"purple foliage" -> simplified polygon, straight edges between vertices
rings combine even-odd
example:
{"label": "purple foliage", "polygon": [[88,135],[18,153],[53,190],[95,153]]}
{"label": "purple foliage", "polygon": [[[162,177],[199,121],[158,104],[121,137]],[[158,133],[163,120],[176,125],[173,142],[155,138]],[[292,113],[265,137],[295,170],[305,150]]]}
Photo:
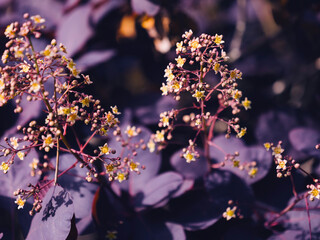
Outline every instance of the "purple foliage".
{"label": "purple foliage", "polygon": [[66,239],[71,231],[72,220],[74,216],[74,208],[73,201],[69,193],[60,186],[53,186],[46,194],[45,198],[43,199],[41,211],[33,218],[29,232],[27,238],[29,240],[38,239],[36,240],[53,239],[51,240],[60,239]]}

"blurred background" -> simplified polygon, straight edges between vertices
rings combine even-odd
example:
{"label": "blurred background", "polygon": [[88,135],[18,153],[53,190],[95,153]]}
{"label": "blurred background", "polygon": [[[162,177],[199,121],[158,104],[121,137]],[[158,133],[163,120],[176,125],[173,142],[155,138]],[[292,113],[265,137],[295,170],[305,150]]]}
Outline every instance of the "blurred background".
{"label": "blurred background", "polygon": [[[174,105],[170,100],[162,100],[160,88],[163,81],[164,70],[170,61],[175,61],[175,45],[185,31],[191,29],[196,36],[205,33],[213,35],[222,33],[225,43],[225,50],[230,57],[229,63],[230,69],[237,68],[243,72],[243,80],[239,83],[244,95],[252,101],[252,110],[242,111],[240,115],[241,123],[248,128],[248,134],[244,139],[247,144],[261,144],[265,141],[275,141],[282,140],[290,151],[289,131],[300,125],[320,131],[320,0],[315,0],[98,0],[29,0],[0,0],[0,50],[2,54],[7,40],[3,33],[7,25],[14,21],[21,21],[23,13],[38,14],[46,19],[46,27],[41,38],[33,40],[37,50],[43,49],[53,38],[67,46],[68,56],[74,58],[78,68],[90,76],[93,83],[85,90],[101,100],[105,106],[117,105],[120,111],[130,113],[131,122],[141,124],[153,131],[156,129],[160,109]],[[284,207],[288,198],[277,204],[271,193],[274,189],[270,181],[274,176],[269,174],[266,179],[253,185],[256,196],[269,204]],[[12,112],[13,106],[8,104],[0,109],[1,123],[1,133],[11,127],[17,117]],[[208,234],[210,230],[206,230],[198,235],[189,235],[190,239],[200,239]],[[311,158],[297,154],[303,163]],[[318,167],[318,162],[312,161],[313,166]],[[170,150],[164,156],[172,154]]]}

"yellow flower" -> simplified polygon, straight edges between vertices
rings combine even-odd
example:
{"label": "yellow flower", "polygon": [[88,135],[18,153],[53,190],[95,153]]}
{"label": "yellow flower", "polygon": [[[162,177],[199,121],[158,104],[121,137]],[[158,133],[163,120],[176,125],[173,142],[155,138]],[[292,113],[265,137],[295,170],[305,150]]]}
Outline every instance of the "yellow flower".
{"label": "yellow flower", "polygon": [[285,170],[286,169],[286,165],[287,161],[285,160],[278,159],[277,162],[278,164],[276,168],[277,169]]}
{"label": "yellow flower", "polygon": [[246,110],[251,109],[251,101],[247,99],[247,96],[243,102],[242,100],[242,104],[245,109]]}
{"label": "yellow flower", "polygon": [[169,90],[168,87],[168,86],[163,83],[162,82],[162,87],[159,89],[162,91],[162,95],[167,95]]}
{"label": "yellow flower", "polygon": [[237,137],[240,138],[244,136],[246,134],[247,128],[241,128],[240,132],[237,134]]}
{"label": "yellow flower", "polygon": [[119,113],[117,106],[113,106],[115,107],[111,107],[113,114],[114,114],[118,115],[122,113],[120,111]]}
{"label": "yellow flower", "polygon": [[319,187],[313,186],[315,185],[310,185],[310,189],[312,189],[307,193],[310,195],[310,199],[311,201],[315,199],[314,198],[320,199],[320,192],[318,188]]}
{"label": "yellow flower", "polygon": [[16,137],[11,137],[10,139],[10,143],[14,149],[17,149],[19,145],[18,140]]}
{"label": "yellow flower", "polygon": [[164,77],[167,77],[172,74],[172,68],[171,70],[170,66],[166,66],[168,67],[163,71],[165,72]]}
{"label": "yellow flower", "polygon": [[175,77],[172,73],[167,76],[167,80],[166,81],[170,83],[171,82],[175,79]]}
{"label": "yellow flower", "polygon": [[258,172],[258,168],[254,167],[252,167],[249,171],[248,173],[251,178],[255,177]]}
{"label": "yellow flower", "polygon": [[34,91],[32,92],[36,93],[40,90],[41,86],[39,82],[35,80],[31,82],[30,85],[30,91]]}
{"label": "yellow flower", "polygon": [[155,144],[153,140],[151,139],[150,139],[147,144],[147,146],[149,150],[151,153],[155,151]]}
{"label": "yellow flower", "polygon": [[39,160],[35,158],[33,158],[33,160],[29,165],[32,170],[34,170],[38,168],[38,166]]}
{"label": "yellow flower", "polygon": [[182,42],[177,42],[176,45],[176,53],[180,53],[183,49],[183,42],[181,41]]}
{"label": "yellow flower", "polygon": [[105,166],[107,174],[108,173],[110,173],[114,171],[115,170],[115,166],[114,168],[113,164],[109,163],[111,164],[109,164]]}
{"label": "yellow flower", "polygon": [[223,43],[224,43],[223,39],[222,41],[223,35],[220,35],[216,34],[215,36],[215,40],[214,41],[218,46]]}
{"label": "yellow flower", "polygon": [[133,137],[138,135],[137,130],[136,132],[136,127],[135,126],[131,127],[132,126],[127,126],[127,128],[125,132],[128,136],[129,137]]}
{"label": "yellow flower", "polygon": [[80,101],[82,105],[82,107],[87,106],[85,107],[89,107],[90,101],[88,97],[86,97]]}
{"label": "yellow flower", "polygon": [[27,73],[29,71],[30,67],[28,64],[22,64],[21,66],[20,64],[21,72]]}
{"label": "yellow flower", "polygon": [[46,20],[39,15],[34,15],[36,16],[31,16],[31,18],[34,22],[34,23],[38,24],[46,22],[44,21]]}
{"label": "yellow flower", "polygon": [[120,183],[125,180],[126,180],[126,178],[124,173],[120,173],[118,172],[116,177],[114,178],[120,182],[118,183]]}
{"label": "yellow flower", "polygon": [[175,59],[177,63],[177,67],[183,67],[183,66],[186,61],[186,59],[185,58],[181,58],[180,54],[177,59],[176,57]]}
{"label": "yellow flower", "polygon": [[275,157],[279,157],[284,150],[285,149],[282,149],[280,144],[279,143],[276,147],[272,147],[272,152],[273,150],[272,155],[274,155]]}
{"label": "yellow flower", "polygon": [[99,146],[100,152],[100,154],[103,154],[108,155],[110,153],[110,149],[107,143],[106,142],[103,146]]}
{"label": "yellow flower", "polygon": [[5,97],[1,92],[0,94],[0,106],[4,105],[7,101]]}
{"label": "yellow flower", "polygon": [[19,151],[17,154],[17,155],[20,160],[24,160],[25,154],[24,152]]}
{"label": "yellow flower", "polygon": [[240,161],[238,160],[233,160],[232,163],[233,163],[233,167],[234,167],[238,168],[240,165]]}
{"label": "yellow flower", "polygon": [[11,39],[15,37],[14,25],[12,22],[11,24],[7,26],[5,31],[4,33],[6,37]]}
{"label": "yellow flower", "polygon": [[171,84],[171,88],[175,91],[173,92],[177,92],[181,89],[181,85],[178,81],[174,81],[172,85]]}
{"label": "yellow flower", "polygon": [[24,56],[24,49],[23,48],[19,48],[17,45],[14,49],[14,54],[15,58],[19,58],[22,59]]}
{"label": "yellow flower", "polygon": [[240,97],[241,99],[242,93],[242,92],[236,89],[237,90],[234,90],[232,95],[235,100],[238,101],[239,101]]}
{"label": "yellow flower", "polygon": [[186,160],[187,163],[190,163],[192,161],[196,161],[194,154],[192,153],[188,150],[184,155],[183,153],[183,156]]}
{"label": "yellow flower", "polygon": [[107,237],[109,240],[113,240],[117,239],[116,233],[117,235],[117,231],[107,231],[106,239]]}
{"label": "yellow flower", "polygon": [[232,209],[231,209],[229,206],[223,214],[223,217],[226,218],[227,222],[228,221],[231,219],[236,217],[235,212],[237,208],[235,205]]}
{"label": "yellow flower", "polygon": [[196,90],[194,94],[192,96],[196,98],[197,100],[198,103],[204,96],[204,91],[200,91]]}
{"label": "yellow flower", "polygon": [[129,167],[130,167],[130,171],[139,171],[138,167],[140,164],[141,163],[133,162],[134,161],[130,162]]}
{"label": "yellow flower", "polygon": [[189,45],[191,48],[191,50],[192,52],[196,50],[196,49],[201,47],[200,43],[199,43],[198,39],[194,39],[190,41],[189,40]]}
{"label": "yellow flower", "polygon": [[45,137],[46,136],[42,136],[43,142],[43,147],[48,147],[52,148],[54,145],[54,139],[53,139],[51,134],[49,134]]}
{"label": "yellow flower", "polygon": [[265,147],[268,152],[271,147],[271,143],[267,142],[265,144],[264,142],[264,147]]}
{"label": "yellow flower", "polygon": [[8,164],[4,162],[2,162],[2,164],[0,166],[0,170],[1,170],[5,173],[7,173],[10,168]]}
{"label": "yellow flower", "polygon": [[24,207],[26,200],[25,199],[21,199],[20,195],[19,195],[15,202],[18,206],[18,209],[20,209]]}
{"label": "yellow flower", "polygon": [[162,142],[166,139],[164,139],[164,134],[165,134],[164,130],[161,130],[161,132],[158,130],[157,129],[155,136],[155,140],[154,138],[155,142]]}
{"label": "yellow flower", "polygon": [[213,70],[215,71],[216,75],[220,69],[220,64],[216,62],[214,65]]}

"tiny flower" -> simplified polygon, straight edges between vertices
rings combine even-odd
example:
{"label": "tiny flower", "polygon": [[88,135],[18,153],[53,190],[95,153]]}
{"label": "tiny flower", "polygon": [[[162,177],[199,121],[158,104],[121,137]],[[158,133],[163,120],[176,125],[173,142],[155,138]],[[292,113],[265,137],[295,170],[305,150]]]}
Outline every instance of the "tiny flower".
{"label": "tiny flower", "polygon": [[4,105],[7,101],[5,96],[1,93],[0,94],[0,106]]}
{"label": "tiny flower", "polygon": [[48,147],[52,148],[54,145],[54,139],[53,139],[51,134],[49,134],[45,137],[46,136],[42,136],[43,142],[43,147]]}
{"label": "tiny flower", "polygon": [[192,52],[198,49],[199,48],[201,48],[201,44],[200,44],[198,39],[194,39],[190,41],[189,40],[189,45],[191,48],[191,50]]}
{"label": "tiny flower", "polygon": [[177,63],[177,67],[183,67],[183,66],[186,61],[186,59],[185,58],[181,58],[180,54],[177,59],[176,57],[175,59]]}
{"label": "tiny flower", "polygon": [[221,59],[222,57],[224,61],[227,61],[229,58],[224,50],[221,50]]}
{"label": "tiny flower", "polygon": [[166,113],[165,111],[165,113],[161,113],[160,116],[160,122],[161,122],[163,127],[165,127],[169,126],[169,118]]}
{"label": "tiny flower", "polygon": [[88,85],[93,83],[90,79],[89,75],[86,75],[86,76],[82,74],[82,76],[84,79],[85,84],[89,84]]}
{"label": "tiny flower", "polygon": [[237,134],[237,137],[240,138],[244,136],[246,134],[247,128],[241,128],[240,132]]}
{"label": "tiny flower", "polygon": [[198,103],[204,96],[204,91],[200,91],[196,90],[194,94],[192,96],[196,98],[197,100]]}
{"label": "tiny flower", "polygon": [[285,160],[277,159],[277,161],[278,165],[277,165],[276,169],[285,170],[286,169],[286,165],[287,161]]}
{"label": "tiny flower", "polygon": [[272,147],[272,152],[273,150],[272,155],[274,155],[276,157],[280,156],[281,154],[284,150],[285,149],[282,149],[280,144],[279,143],[276,147]]}
{"label": "tiny flower", "polygon": [[174,74],[170,73],[172,74],[170,74],[167,76],[167,80],[165,80],[169,83],[172,82],[175,78]]}
{"label": "tiny flower", "polygon": [[1,170],[5,173],[7,173],[10,168],[8,164],[4,162],[2,162],[2,164],[0,166],[0,170]]}
{"label": "tiny flower", "polygon": [[239,168],[240,166],[240,161],[238,160],[233,160],[232,163],[233,163],[233,167]]}
{"label": "tiny flower", "polygon": [[2,55],[2,58],[1,59],[4,64],[8,63],[7,62],[7,60],[9,56],[8,52],[9,54],[8,50],[5,50]]}
{"label": "tiny flower", "polygon": [[234,90],[232,94],[233,98],[237,101],[239,101],[240,97],[241,99],[242,93],[242,92],[237,89],[235,90]]}
{"label": "tiny flower", "polygon": [[14,149],[17,149],[19,145],[18,140],[16,137],[11,137],[10,139],[10,143]]}
{"label": "tiny flower", "polygon": [[172,74],[172,70],[170,66],[166,66],[168,67],[163,71],[165,72],[164,77],[167,77]]}
{"label": "tiny flower", "polygon": [[308,193],[310,196],[310,200],[313,201],[314,199],[315,198],[320,199],[320,197],[319,184],[318,186],[310,185],[310,189],[311,189]]}
{"label": "tiny flower", "polygon": [[105,167],[107,173],[112,173],[115,169],[114,165],[110,163],[111,164],[107,164]]}
{"label": "tiny flower", "polygon": [[106,238],[110,240],[113,240],[117,239],[117,235],[116,237],[117,231],[107,231]]}
{"label": "tiny flower", "polygon": [[71,124],[72,126],[78,118],[79,118],[77,112],[72,112],[67,118],[67,122],[70,122]]}
{"label": "tiny flower", "polygon": [[42,54],[47,57],[54,55],[53,54],[52,50],[52,46],[51,45],[47,45],[45,49],[43,50]]}
{"label": "tiny flower", "polygon": [[136,132],[136,127],[135,126],[131,127],[132,126],[127,126],[127,128],[125,132],[128,136],[129,137],[133,137],[138,135],[137,130]]}
{"label": "tiny flower", "polygon": [[24,48],[19,48],[19,46],[15,46],[13,50],[14,50],[14,54],[15,58],[18,58],[22,59],[24,56]]}
{"label": "tiny flower", "polygon": [[35,158],[33,158],[33,160],[29,165],[32,170],[34,170],[38,168],[38,166],[39,160]]}
{"label": "tiny flower", "polygon": [[162,95],[167,95],[169,90],[168,86],[166,84],[162,83],[162,87],[159,89],[162,91]]}
{"label": "tiny flower", "polygon": [[20,64],[21,72],[27,73],[29,71],[30,67],[28,64],[22,64],[21,66]]}
{"label": "tiny flower", "polygon": [[7,38],[11,39],[15,37],[15,33],[14,24],[12,23],[9,25],[8,25],[4,33]]}
{"label": "tiny flower", "polygon": [[130,171],[137,171],[135,172],[139,171],[138,167],[140,164],[141,163],[133,162],[134,161],[130,162],[129,167],[130,167]]}
{"label": "tiny flower", "polygon": [[184,155],[183,153],[183,156],[186,160],[187,163],[190,163],[192,161],[196,161],[194,154],[188,150]]}
{"label": "tiny flower", "polygon": [[161,132],[158,130],[157,129],[155,136],[155,140],[154,138],[155,142],[162,142],[166,139],[164,139],[164,134],[165,134],[164,130],[161,130]]}
{"label": "tiny flower", "polygon": [[182,87],[180,82],[176,81],[174,81],[171,86],[171,88],[175,91],[173,92],[178,92],[181,88]]}
{"label": "tiny flower", "polygon": [[271,147],[271,143],[267,142],[265,144],[264,142],[264,147],[265,147],[267,151],[269,151]]}
{"label": "tiny flower", "polygon": [[193,32],[191,29],[190,30],[185,32],[182,36],[184,38],[190,38],[192,36]]}
{"label": "tiny flower", "polygon": [[31,82],[30,85],[30,91],[34,91],[32,92],[36,93],[40,90],[41,86],[39,82],[35,80]]}
{"label": "tiny flower", "polygon": [[155,144],[153,140],[151,139],[150,139],[147,144],[147,146],[149,150],[151,153],[155,151]]}
{"label": "tiny flower", "polygon": [[19,151],[17,154],[17,155],[20,160],[24,160],[25,154],[24,152]]}
{"label": "tiny flower", "polygon": [[89,107],[90,101],[88,97],[86,97],[80,101],[82,105],[82,107],[86,107],[84,106]]}
{"label": "tiny flower", "polygon": [[236,217],[235,212],[237,208],[235,205],[232,209],[231,209],[229,206],[223,214],[223,217],[226,218],[227,222],[228,221],[231,219]]}
{"label": "tiny flower", "polygon": [[214,65],[213,69],[217,75],[218,71],[219,73],[220,68],[220,64],[216,62]]}
{"label": "tiny flower", "polygon": [[114,114],[118,115],[122,113],[120,111],[119,113],[117,106],[113,106],[115,107],[111,107],[113,114]]}
{"label": "tiny flower", "polygon": [[120,173],[118,172],[116,177],[114,178],[120,182],[118,183],[120,183],[126,179],[125,174],[124,173]]}
{"label": "tiny flower", "polygon": [[247,96],[243,102],[242,100],[242,104],[245,109],[246,110],[251,109],[251,101],[247,99]]}
{"label": "tiny flower", "polygon": [[104,154],[107,155],[110,153],[110,149],[107,143],[106,142],[103,146],[99,146],[101,156],[102,155]]}
{"label": "tiny flower", "polygon": [[5,88],[5,84],[2,78],[0,78],[0,90],[3,90]]}
{"label": "tiny flower", "polygon": [[256,176],[258,172],[258,168],[254,167],[253,167],[249,170],[248,175],[252,178]]}
{"label": "tiny flower", "polygon": [[216,34],[215,36],[215,40],[214,41],[218,46],[223,43],[224,43],[223,39],[222,41],[223,35],[220,35]]}
{"label": "tiny flower", "polygon": [[40,24],[46,22],[44,21],[46,20],[39,15],[34,15],[36,16],[31,16],[31,19],[35,22],[33,23]]}
{"label": "tiny flower", "polygon": [[25,199],[21,199],[20,195],[19,195],[16,200],[15,202],[18,206],[18,209],[20,209],[24,207],[26,200]]}
{"label": "tiny flower", "polygon": [[181,41],[182,42],[177,42],[176,45],[176,52],[177,54],[181,52],[182,50],[183,52],[183,42]]}

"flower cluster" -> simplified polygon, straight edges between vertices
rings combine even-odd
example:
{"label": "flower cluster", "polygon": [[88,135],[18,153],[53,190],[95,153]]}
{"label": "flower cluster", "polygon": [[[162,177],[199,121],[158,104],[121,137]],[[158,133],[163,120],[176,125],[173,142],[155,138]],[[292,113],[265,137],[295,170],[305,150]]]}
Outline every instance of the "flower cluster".
{"label": "flower cluster", "polygon": [[291,156],[284,156],[281,154],[285,151],[284,150],[281,145],[282,143],[280,140],[276,146],[275,147],[273,143],[266,142],[264,145],[264,146],[268,152],[271,148],[272,153],[276,166],[277,173],[277,177],[281,178],[282,177],[286,177],[291,175],[291,173],[292,169],[297,168],[301,167],[300,166]]}
{"label": "flower cluster", "polygon": [[[25,21],[22,25],[16,22],[7,26],[5,34],[9,39],[6,45],[7,48],[2,55],[2,61],[5,65],[0,71],[0,106],[6,104],[9,100],[14,99],[16,104],[15,113],[20,113],[24,110],[21,104],[23,97],[28,101],[41,101],[44,105],[46,117],[44,122],[32,120],[27,126],[18,126],[17,130],[25,134],[21,137],[4,138],[6,145],[1,146],[1,151],[6,160],[1,162],[0,169],[7,174],[16,157],[23,161],[34,148],[44,152],[43,159],[35,159],[30,163],[31,175],[41,174],[45,171],[55,171],[57,179],[58,165],[54,166],[46,154],[54,149],[58,151],[56,161],[59,162],[59,152],[71,153],[76,159],[75,166],[85,167],[88,171],[86,178],[89,182],[100,176],[107,175],[110,181],[115,180],[122,181],[128,178],[130,172],[138,173],[145,167],[134,161],[138,148],[146,149],[144,142],[138,140],[136,144],[132,139],[142,131],[133,126],[128,126],[124,135],[119,127],[119,121],[117,117],[120,113],[117,106],[111,106],[109,110],[103,108],[99,100],[79,90],[92,82],[89,77],[82,74],[72,59],[67,57],[67,50],[63,44],[57,44],[55,39],[41,51],[35,51],[33,46],[32,39],[42,37],[40,32],[44,27],[45,20],[38,15],[31,16],[24,14]],[[125,156],[115,157],[116,150],[112,149],[106,141],[93,152],[87,152],[86,147],[96,135],[106,137],[111,129],[113,134],[121,146],[129,150],[129,154]],[[71,131],[75,124],[82,124],[89,127],[92,133],[85,142],[81,142],[75,131]],[[22,208],[27,197],[35,194],[36,186],[32,186],[31,194],[24,194],[23,190],[19,190],[17,201],[18,208]],[[68,142],[67,137],[71,132],[78,145],[77,150]],[[97,160],[106,168],[102,172],[96,170]]]}
{"label": "flower cluster", "polygon": [[[162,149],[172,137],[172,132],[177,126],[190,127],[197,131],[196,138],[191,141],[194,145],[200,132],[207,134],[208,141],[212,141],[214,126],[217,120],[224,122],[228,126],[226,138],[230,136],[233,129],[239,138],[243,137],[246,133],[246,128],[241,128],[239,124],[239,118],[235,117],[228,120],[219,117],[219,114],[226,109],[230,108],[233,115],[238,114],[243,107],[246,110],[251,108],[251,101],[246,98],[242,100],[242,93],[238,88],[237,80],[242,79],[242,73],[237,69],[229,70],[225,63],[228,59],[228,57],[223,49],[223,44],[222,35],[211,36],[207,34],[202,34],[195,38],[191,30],[182,35],[183,41],[176,43],[176,52],[178,56],[173,63],[169,63],[163,74],[167,81],[161,85],[162,95],[174,94],[175,100],[179,101],[182,95],[186,96],[188,92],[194,101],[192,106],[180,109],[173,109],[160,114],[160,118],[159,127],[164,128],[151,137],[151,141],[158,144],[158,150]],[[207,109],[207,102],[213,102],[213,97],[216,97],[219,107],[214,115]],[[185,153],[187,163],[194,160],[193,153],[188,149]],[[213,82],[210,77],[206,80],[206,76],[209,72],[213,72],[219,80]],[[180,123],[178,118],[182,113],[184,125]],[[152,144],[150,150],[154,150]],[[185,114],[186,111],[193,112]]]}

